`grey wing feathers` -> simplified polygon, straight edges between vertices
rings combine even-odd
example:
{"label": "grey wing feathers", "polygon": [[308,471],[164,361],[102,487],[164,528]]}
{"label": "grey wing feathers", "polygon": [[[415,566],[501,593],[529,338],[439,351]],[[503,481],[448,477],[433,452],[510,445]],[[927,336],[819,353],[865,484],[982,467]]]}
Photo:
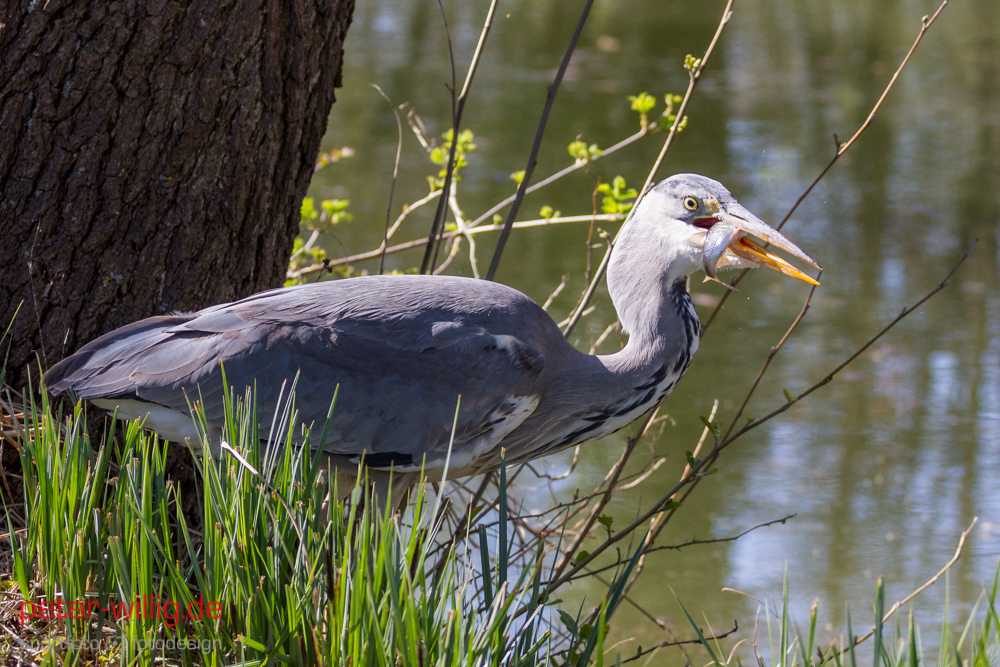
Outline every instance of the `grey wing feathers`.
{"label": "grey wing feathers", "polygon": [[57,395],[73,392],[77,397],[87,400],[94,398],[135,396],[133,383],[129,377],[142,356],[165,339],[165,330],[190,318],[192,316],[164,316],[150,318],[128,325],[97,338],[46,372],[45,381],[50,392]]}
{"label": "grey wing feathers", "polygon": [[334,453],[357,456],[364,452],[371,462],[419,465],[424,454],[432,458],[447,451],[459,395],[462,399],[455,436],[455,449],[469,443],[484,444],[494,428],[508,430],[527,417],[522,398],[531,396],[545,360],[540,350],[519,338],[512,324],[541,313],[543,328],[555,324],[528,298],[501,286],[484,289],[481,281],[474,282],[482,298],[468,298],[469,279],[442,279],[431,282],[397,278],[355,279],[272,291],[192,314],[150,318],[100,337],[50,370],[45,379],[52,393],[74,392],[81,398],[133,398],[188,412],[188,400],[202,399],[208,421],[222,422],[222,366],[228,383],[241,396],[245,387],[255,387],[259,421],[268,426],[280,394],[297,376],[295,405],[301,421],[321,432],[336,389],[337,403],[325,448]]}

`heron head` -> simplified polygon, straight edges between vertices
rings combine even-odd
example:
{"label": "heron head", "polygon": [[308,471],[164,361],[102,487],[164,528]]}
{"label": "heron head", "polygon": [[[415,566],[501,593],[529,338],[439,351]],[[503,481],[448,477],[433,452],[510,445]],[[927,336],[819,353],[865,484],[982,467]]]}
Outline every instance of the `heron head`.
{"label": "heron head", "polygon": [[714,280],[718,269],[767,267],[814,285],[819,283],[783,259],[767,250],[750,237],[770,244],[817,268],[821,268],[813,259],[780,233],[762,221],[738,203],[733,195],[720,182],[695,174],[677,174],[662,181],[651,189],[640,205],[643,209],[651,208],[652,215],[642,215],[651,232],[663,240],[676,251],[675,259],[685,264],[682,268],[687,275],[701,268]]}

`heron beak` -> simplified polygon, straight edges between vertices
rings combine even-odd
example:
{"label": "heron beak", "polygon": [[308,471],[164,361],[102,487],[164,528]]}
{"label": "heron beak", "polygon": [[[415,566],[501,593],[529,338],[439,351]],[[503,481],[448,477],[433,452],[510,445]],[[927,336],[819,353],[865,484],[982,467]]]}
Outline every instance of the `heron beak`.
{"label": "heron beak", "polygon": [[788,239],[737,203],[725,203],[715,217],[717,220],[740,232],[733,241],[726,246],[726,251],[757,265],[773,269],[783,274],[814,285],[820,285],[817,281],[778,256],[772,253],[745,235],[752,235],[792,255],[818,269],[822,268],[818,263]]}

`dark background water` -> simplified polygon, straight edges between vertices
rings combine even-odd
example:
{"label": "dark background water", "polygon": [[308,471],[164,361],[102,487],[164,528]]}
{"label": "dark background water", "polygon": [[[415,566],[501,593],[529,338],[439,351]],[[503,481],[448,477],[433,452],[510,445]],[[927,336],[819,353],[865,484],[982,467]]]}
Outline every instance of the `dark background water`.
{"label": "dark background water", "polygon": [[[670,589],[717,628],[752,627],[755,603],[720,589],[731,586],[759,597],[779,596],[786,566],[794,615],[804,625],[812,599],[820,598],[820,624],[828,633],[842,630],[845,605],[853,605],[857,628],[871,622],[875,578],[886,576],[890,603],[930,577],[953,554],[960,531],[977,515],[980,521],[951,578],[951,599],[968,609],[995,570],[1000,549],[1000,328],[997,228],[1000,221],[1000,4],[993,0],[955,0],[932,27],[870,128],[803,204],[784,230],[827,268],[807,317],[773,364],[748,411],[757,416],[784,402],[782,388],[800,392],[940,281],[975,237],[980,243],[948,288],[905,321],[832,383],[727,451],[716,474],[703,482],[663,536],[662,543],[728,536],[765,521],[796,513],[795,519],[731,542],[657,554],[631,595],[636,604],[688,635]],[[689,170],[718,178],[764,220],[777,222],[832,157],[835,132],[843,141],[861,124],[936,2],[924,0],[741,0],[689,108],[689,120],[658,176]],[[349,145],[357,154],[316,173],[312,196],[349,198],[355,218],[323,242],[332,257],[376,248],[381,238],[396,142],[396,120],[370,83],[379,84],[395,103],[410,102],[436,136],[448,128],[450,68],[440,10],[433,0],[375,0],[359,3],[346,45],[345,81],[332,112],[325,150]],[[725,3],[597,0],[552,112],[535,180],[571,163],[565,146],[576,137],[606,147],[639,129],[625,96],[643,91],[658,95],[684,92],[683,56],[704,53]],[[581,1],[502,1],[462,124],[475,132],[477,148],[458,188],[458,202],[470,220],[514,191],[509,173],[524,168],[548,85],[576,23]],[[730,420],[765,357],[798,312],[808,288],[773,273],[750,274],[706,337],[686,377],[663,407],[672,419],[639,457],[668,456],[668,461],[646,485],[618,498],[613,509],[620,524],[673,484],[716,399],[722,422]],[[565,274],[570,284],[550,309],[557,321],[566,315],[584,286],[586,223],[514,232],[498,277],[542,302]],[[639,187],[661,146],[662,135],[645,139],[527,198],[519,219],[533,219],[544,204],[570,215],[590,214],[594,177],[622,176]],[[489,3],[445,1],[461,85]],[[427,194],[426,176],[437,171],[406,126],[395,210]],[[592,488],[620,453],[620,438],[585,445],[577,471],[556,490],[561,494]],[[625,605],[614,623],[617,635],[650,645],[665,634],[633,606]],[[584,349],[616,318],[604,292],[594,313],[573,335]],[[927,622],[941,615],[944,583],[920,596],[918,619]],[[564,596],[567,608],[596,603],[601,588],[579,581]],[[426,234],[434,207],[425,207],[400,228],[400,240]],[[522,487],[529,508],[550,504],[549,493],[529,483]],[[478,235],[480,267],[488,266],[496,234]],[[418,252],[389,256],[391,269],[418,266]],[[693,291],[717,298],[722,288],[693,282]],[[469,275],[469,261],[458,258],[448,272]],[[556,471],[570,461],[565,453],[546,461]],[[621,339],[613,333],[601,349],[615,350]]]}

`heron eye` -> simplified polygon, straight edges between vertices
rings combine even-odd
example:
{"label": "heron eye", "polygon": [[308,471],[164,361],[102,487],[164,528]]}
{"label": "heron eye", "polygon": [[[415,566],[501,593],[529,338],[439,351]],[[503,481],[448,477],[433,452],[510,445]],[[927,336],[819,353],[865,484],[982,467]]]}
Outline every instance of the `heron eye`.
{"label": "heron eye", "polygon": [[689,196],[684,199],[683,203],[686,209],[690,211],[696,211],[699,207],[699,202],[693,197]]}

